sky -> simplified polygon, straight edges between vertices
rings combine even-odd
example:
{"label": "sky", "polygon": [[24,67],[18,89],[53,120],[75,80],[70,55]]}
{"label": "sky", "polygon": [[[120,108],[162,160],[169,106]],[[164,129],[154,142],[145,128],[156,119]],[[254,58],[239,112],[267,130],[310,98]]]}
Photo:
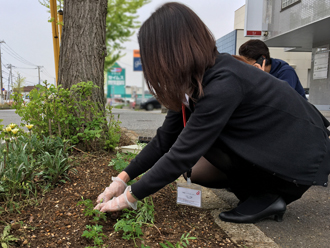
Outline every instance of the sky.
{"label": "sky", "polygon": [[[13,80],[17,79],[19,73],[21,77],[26,77],[25,86],[37,84],[39,79],[37,66],[40,66],[40,81],[46,80],[50,83],[55,83],[55,75],[53,45],[51,23],[48,22],[50,15],[45,7],[40,4],[37,0],[0,0],[0,41],[6,42],[0,44],[4,88],[8,89],[8,84],[9,70],[8,65],[12,64]],[[177,2],[185,4],[197,13],[197,14],[208,27],[217,39],[231,32],[234,28],[234,12],[245,4],[245,0],[182,0]],[[124,43],[125,50],[123,51],[126,55],[117,61],[120,66],[126,69],[126,85],[142,87],[142,72],[133,72],[133,49],[139,49],[135,33],[128,42]],[[169,1],[161,0],[153,0],[138,10],[138,20],[142,23],[154,12],[156,8]]]}

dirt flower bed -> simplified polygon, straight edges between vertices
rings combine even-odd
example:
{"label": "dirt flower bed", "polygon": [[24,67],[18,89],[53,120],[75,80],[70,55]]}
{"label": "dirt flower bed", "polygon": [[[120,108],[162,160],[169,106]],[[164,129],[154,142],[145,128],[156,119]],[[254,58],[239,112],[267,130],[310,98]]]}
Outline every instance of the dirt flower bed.
{"label": "dirt flower bed", "polygon": [[[85,206],[76,204],[83,199],[90,199],[95,203],[96,198],[110,182],[111,176],[115,176],[119,173],[107,164],[115,157],[114,153],[101,152],[90,154],[78,152],[72,155],[78,174],[70,174],[71,182],[60,185],[40,199],[36,206],[27,207],[20,213],[2,213],[1,218],[1,232],[8,223],[12,225],[11,234],[20,239],[14,243],[15,247],[82,247],[93,246],[93,241],[82,236],[87,224],[93,226],[92,217],[86,217],[83,212]],[[189,233],[190,237],[197,237],[189,242],[189,247],[226,247],[230,248],[237,247],[215,223],[210,211],[176,204],[176,186],[173,182],[152,196],[155,210],[155,220],[154,225],[142,226],[143,235],[142,240],[136,239],[137,247],[161,247],[158,243],[163,243],[167,240],[173,244],[177,243],[182,235]],[[96,223],[103,226],[104,240],[104,247],[134,247],[134,241],[122,239],[122,232],[114,232],[114,226],[124,212],[106,213],[107,221],[102,220]]]}

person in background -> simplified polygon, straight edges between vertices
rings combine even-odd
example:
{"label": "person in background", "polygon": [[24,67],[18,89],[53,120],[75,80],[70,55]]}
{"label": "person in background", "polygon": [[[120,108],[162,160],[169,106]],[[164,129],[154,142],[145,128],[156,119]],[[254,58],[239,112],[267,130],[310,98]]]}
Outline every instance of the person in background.
{"label": "person in background", "polygon": [[285,81],[303,97],[307,100],[305,95],[305,91],[294,69],[289,64],[282,60],[278,59],[271,58],[270,55],[269,50],[267,46],[263,41],[256,39],[251,39],[240,46],[239,51],[239,55],[244,57],[248,62],[250,64],[269,73],[275,77],[284,81]]}
{"label": "person in background", "polygon": [[[207,187],[218,188],[230,188],[240,201],[239,205],[232,210],[220,213],[219,217],[222,221],[241,223],[254,223],[269,217],[273,217],[280,222],[286,210],[287,204],[299,199],[311,185],[327,186],[328,176],[330,172],[330,142],[327,127],[329,122],[324,121],[316,109],[282,81],[227,54],[218,53],[213,35],[197,15],[189,7],[172,1],[161,6],[141,26],[138,35],[143,72],[149,89],[165,107],[169,109],[163,124],[157,131],[156,136],[148,144],[112,182],[97,198],[97,204],[95,208],[103,212],[116,211],[129,207],[137,209],[137,201],[154,193],[175,180],[182,174],[191,174],[191,182]],[[141,178],[130,186],[126,183],[144,173]]]}

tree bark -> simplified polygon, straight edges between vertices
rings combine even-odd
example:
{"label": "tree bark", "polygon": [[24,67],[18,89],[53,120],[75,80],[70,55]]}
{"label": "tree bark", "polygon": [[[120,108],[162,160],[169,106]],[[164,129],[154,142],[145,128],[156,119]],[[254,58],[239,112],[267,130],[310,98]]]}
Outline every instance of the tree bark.
{"label": "tree bark", "polygon": [[92,100],[98,103],[102,111],[105,107],[104,86],[104,62],[106,54],[106,26],[107,4],[107,0],[69,0],[64,2],[63,24],[64,22],[60,51],[59,66],[58,85],[61,85],[65,88],[69,88],[73,85],[83,81],[91,81],[100,88],[93,91]]}

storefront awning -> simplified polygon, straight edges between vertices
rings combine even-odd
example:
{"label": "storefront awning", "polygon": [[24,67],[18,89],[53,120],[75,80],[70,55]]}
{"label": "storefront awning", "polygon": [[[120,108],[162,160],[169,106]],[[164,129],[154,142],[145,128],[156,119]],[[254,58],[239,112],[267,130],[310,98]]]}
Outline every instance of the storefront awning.
{"label": "storefront awning", "polygon": [[321,20],[317,21],[296,29],[290,31],[271,38],[265,39],[264,42],[270,47],[282,47],[291,48],[287,51],[307,52],[311,52],[313,47],[316,47],[328,44],[330,43],[330,34],[329,30],[330,24],[330,16]]}

